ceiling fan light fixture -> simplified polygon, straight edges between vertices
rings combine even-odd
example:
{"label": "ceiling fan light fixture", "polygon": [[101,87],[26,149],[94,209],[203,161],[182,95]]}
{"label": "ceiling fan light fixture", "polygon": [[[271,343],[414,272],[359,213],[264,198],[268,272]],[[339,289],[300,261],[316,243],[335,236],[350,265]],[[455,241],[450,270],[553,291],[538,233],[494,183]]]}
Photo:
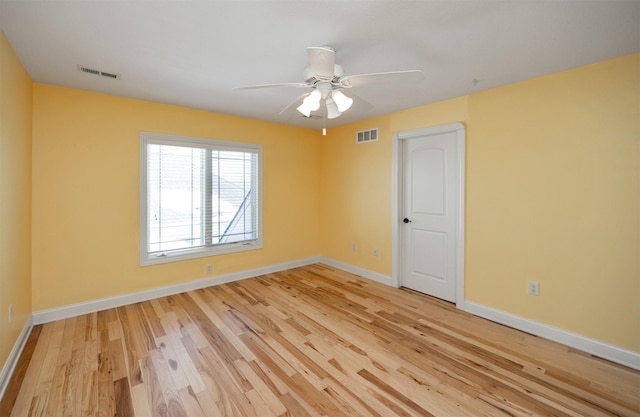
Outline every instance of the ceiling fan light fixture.
{"label": "ceiling fan light fixture", "polygon": [[336,105],[338,111],[342,113],[350,108],[353,103],[353,99],[348,97],[338,90],[332,91],[332,98]]}
{"label": "ceiling fan light fixture", "polygon": [[320,100],[322,96],[321,92],[316,89],[312,93],[305,97],[301,105],[296,109],[301,113],[307,117],[309,117],[311,112],[320,109]]}
{"label": "ceiling fan light fixture", "polygon": [[327,118],[328,119],[334,119],[338,117],[342,114],[338,109],[337,105],[336,104],[331,98],[327,98],[326,102]]}
{"label": "ceiling fan light fixture", "polygon": [[297,107],[297,110],[306,117],[310,117],[311,109],[307,104],[303,102],[300,106]]}

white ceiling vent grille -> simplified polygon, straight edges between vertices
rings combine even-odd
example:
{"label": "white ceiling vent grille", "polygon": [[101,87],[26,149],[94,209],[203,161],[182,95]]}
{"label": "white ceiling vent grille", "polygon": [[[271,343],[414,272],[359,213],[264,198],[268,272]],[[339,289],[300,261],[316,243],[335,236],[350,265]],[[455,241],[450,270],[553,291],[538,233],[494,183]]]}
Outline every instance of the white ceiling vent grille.
{"label": "white ceiling vent grille", "polygon": [[357,133],[357,143],[364,143],[368,142],[377,141],[378,139],[378,128],[374,128],[369,130],[359,131]]}
{"label": "white ceiling vent grille", "polygon": [[114,79],[119,79],[121,75],[117,73],[107,72],[81,65],[78,65],[78,70],[85,73],[104,77]]}

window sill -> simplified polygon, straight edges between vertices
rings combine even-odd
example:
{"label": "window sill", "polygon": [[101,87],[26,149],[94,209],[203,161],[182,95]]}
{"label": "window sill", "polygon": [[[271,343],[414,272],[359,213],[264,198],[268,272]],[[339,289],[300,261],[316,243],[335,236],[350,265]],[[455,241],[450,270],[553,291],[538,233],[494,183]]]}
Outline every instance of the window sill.
{"label": "window sill", "polygon": [[225,254],[261,249],[262,245],[262,241],[255,241],[251,242],[242,242],[232,243],[201,248],[169,251],[162,253],[161,252],[149,254],[145,252],[141,254],[140,263],[142,267],[147,266],[193,259]]}

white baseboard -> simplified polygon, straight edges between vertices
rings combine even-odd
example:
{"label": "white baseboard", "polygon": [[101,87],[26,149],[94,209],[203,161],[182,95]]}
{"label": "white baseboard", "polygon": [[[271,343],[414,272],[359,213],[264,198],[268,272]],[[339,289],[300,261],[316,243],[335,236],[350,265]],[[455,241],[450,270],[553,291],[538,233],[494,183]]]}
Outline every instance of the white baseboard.
{"label": "white baseboard", "polygon": [[465,301],[464,306],[465,311],[478,316],[498,323],[507,326],[569,346],[598,357],[603,358],[640,371],[640,353],[628,350],[555,327],[506,312],[488,307],[469,301]]}
{"label": "white baseboard", "polygon": [[319,262],[323,263],[329,266],[340,269],[347,272],[387,285],[395,287],[399,287],[398,283],[391,277],[389,276],[372,271],[359,267],[339,261],[329,258],[324,257],[320,257]]}
{"label": "white baseboard", "polygon": [[24,348],[33,327],[32,316],[29,316],[11,351],[0,373],[0,399],[2,399],[7,388],[16,366],[19,358]]}
{"label": "white baseboard", "polygon": [[245,279],[320,262],[321,257],[312,257],[233,273],[231,273],[187,282],[113,297],[104,298],[76,304],[33,312],[33,324],[40,324],[104,310],[161,297]]}

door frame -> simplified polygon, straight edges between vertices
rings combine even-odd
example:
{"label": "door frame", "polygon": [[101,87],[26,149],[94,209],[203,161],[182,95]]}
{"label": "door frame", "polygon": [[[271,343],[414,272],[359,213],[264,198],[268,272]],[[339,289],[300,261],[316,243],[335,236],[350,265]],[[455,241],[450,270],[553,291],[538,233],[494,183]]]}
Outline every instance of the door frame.
{"label": "door frame", "polygon": [[404,201],[402,182],[404,169],[403,160],[403,151],[404,141],[421,137],[454,132],[456,136],[458,156],[457,160],[458,168],[458,218],[456,224],[456,272],[455,276],[456,290],[455,303],[457,308],[464,310],[464,265],[465,229],[465,171],[466,151],[465,128],[461,122],[396,133],[393,137],[392,144],[392,279],[396,287],[402,286],[402,230],[400,226],[402,221]]}

